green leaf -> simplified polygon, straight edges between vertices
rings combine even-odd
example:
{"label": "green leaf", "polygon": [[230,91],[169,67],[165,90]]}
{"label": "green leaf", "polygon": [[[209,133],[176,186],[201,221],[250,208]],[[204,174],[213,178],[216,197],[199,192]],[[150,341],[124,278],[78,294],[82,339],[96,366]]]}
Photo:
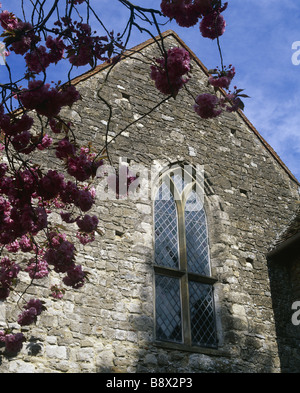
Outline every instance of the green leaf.
{"label": "green leaf", "polygon": [[240,100],[239,101],[238,107],[242,110],[243,110],[245,106],[243,102]]}

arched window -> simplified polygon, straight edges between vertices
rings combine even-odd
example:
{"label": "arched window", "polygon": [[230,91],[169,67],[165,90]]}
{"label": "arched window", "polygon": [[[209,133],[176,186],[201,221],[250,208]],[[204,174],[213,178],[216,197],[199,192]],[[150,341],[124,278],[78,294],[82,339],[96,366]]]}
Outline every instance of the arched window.
{"label": "arched window", "polygon": [[155,302],[156,340],[179,343],[189,346],[216,347],[217,343],[213,289],[213,284],[217,281],[211,276],[206,215],[193,174],[185,171],[183,167],[178,167],[167,172],[160,178],[160,185],[155,197],[154,208],[155,236]]}

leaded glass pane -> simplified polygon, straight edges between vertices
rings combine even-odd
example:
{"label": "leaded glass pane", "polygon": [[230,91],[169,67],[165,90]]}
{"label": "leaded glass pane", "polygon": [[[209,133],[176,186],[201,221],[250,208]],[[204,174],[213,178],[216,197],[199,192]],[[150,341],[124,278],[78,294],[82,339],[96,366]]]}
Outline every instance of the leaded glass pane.
{"label": "leaded glass pane", "polygon": [[182,192],[185,188],[187,185],[191,184],[192,180],[191,174],[187,171],[186,171],[181,168],[177,168],[171,175],[171,178],[176,188],[179,195],[180,196]]}
{"label": "leaded glass pane", "polygon": [[210,271],[208,245],[206,219],[204,208],[196,192],[192,191],[189,196],[186,202],[185,211],[186,246],[187,257],[188,271],[204,275],[210,275]]}
{"label": "leaded glass pane", "polygon": [[155,264],[172,268],[178,268],[179,264],[178,247],[177,213],[175,202],[170,191],[165,183],[163,183],[159,190],[154,206],[155,212]]}
{"label": "leaded glass pane", "polygon": [[159,275],[156,275],[155,279],[156,283],[156,338],[160,340],[176,342],[182,342],[182,329],[181,314],[180,291],[180,283],[178,278]]}
{"label": "leaded glass pane", "polygon": [[183,190],[185,185],[184,183],[184,179],[182,175],[183,174],[174,174],[171,178],[174,183],[175,186],[177,190],[180,196]]}
{"label": "leaded glass pane", "polygon": [[213,291],[213,287],[210,285],[192,281],[190,281],[189,284],[190,308],[191,328],[192,340],[192,344],[204,346],[215,347],[217,343],[216,338],[216,332],[214,310]]}

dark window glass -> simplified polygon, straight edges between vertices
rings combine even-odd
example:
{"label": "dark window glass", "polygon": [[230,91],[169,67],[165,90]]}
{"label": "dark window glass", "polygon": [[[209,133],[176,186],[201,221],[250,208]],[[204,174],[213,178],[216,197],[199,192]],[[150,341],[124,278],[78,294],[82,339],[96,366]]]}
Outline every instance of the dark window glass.
{"label": "dark window glass", "polygon": [[190,177],[184,177],[184,172],[181,168],[165,177],[157,193],[154,205],[155,239],[155,288],[156,340],[180,343],[191,346],[217,347],[217,341],[214,306],[213,285],[216,280],[211,277],[209,256],[208,235],[205,211],[200,199],[195,191]]}

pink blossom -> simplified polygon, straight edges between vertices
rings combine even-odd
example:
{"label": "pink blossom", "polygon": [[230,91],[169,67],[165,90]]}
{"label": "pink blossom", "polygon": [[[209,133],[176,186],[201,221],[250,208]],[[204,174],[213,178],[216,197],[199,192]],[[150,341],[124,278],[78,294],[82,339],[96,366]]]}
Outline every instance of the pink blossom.
{"label": "pink blossom", "polygon": [[84,212],[86,212],[91,209],[91,208],[94,203],[94,199],[91,193],[87,190],[80,190],[77,198],[74,202],[74,204],[78,207]]}
{"label": "pink blossom", "polygon": [[198,21],[201,16],[208,12],[211,8],[210,0],[162,0],[161,5],[161,9],[163,14],[168,17],[172,19],[174,18],[178,24],[183,27],[190,27],[195,25]]}
{"label": "pink blossom", "polygon": [[52,119],[49,120],[49,125],[52,131],[57,134],[62,132],[64,129],[64,131],[68,131],[71,125],[71,123],[69,122],[65,124],[63,121],[59,120],[58,121],[52,118]]}
{"label": "pink blossom", "polygon": [[[40,42],[40,37],[34,34],[34,30],[32,25],[29,23],[18,20],[16,25],[14,29],[13,29],[15,32],[16,40],[11,43],[11,49],[17,54],[24,55],[30,48],[32,44],[36,44],[39,40]],[[5,43],[6,39],[4,39]]]}
{"label": "pink blossom", "polygon": [[157,65],[151,65],[151,79],[155,81],[155,84],[158,90],[162,92],[163,94],[168,95],[172,94],[175,98],[178,93],[180,89],[188,80],[183,78],[190,70],[190,58],[189,54],[185,49],[181,48],[173,48],[168,51],[166,58],[157,58],[156,61]]}
{"label": "pink blossom", "polygon": [[19,272],[21,270],[19,265],[12,261],[7,257],[4,257],[0,262],[0,300],[2,301],[6,299],[9,295],[11,287],[14,281],[17,277]]}
{"label": "pink blossom", "polygon": [[18,171],[16,174],[15,181],[14,179],[13,185],[15,193],[15,196],[21,201],[25,203],[30,203],[32,195],[36,190],[37,189],[38,179],[38,175],[35,169],[31,168],[32,169],[26,169],[22,171]]}
{"label": "pink blossom", "polygon": [[209,38],[213,40],[222,35],[225,31],[226,23],[223,16],[218,12],[214,11],[204,16],[200,24],[200,30],[202,34],[203,37],[205,37]]}
{"label": "pink blossom", "polygon": [[67,223],[73,223],[77,221],[77,218],[74,218],[72,215],[72,213],[64,212],[60,212],[60,215],[63,221],[65,221]]}
{"label": "pink blossom", "polygon": [[30,325],[31,324],[35,322],[36,322],[38,314],[37,311],[38,310],[34,307],[30,307],[22,312],[18,317],[18,318],[17,322],[22,326]]}
{"label": "pink blossom", "polygon": [[11,31],[16,29],[18,25],[18,21],[14,14],[6,10],[5,10],[1,12],[0,17],[0,22],[1,26],[4,30],[8,30]]}
{"label": "pink blossom", "polygon": [[31,137],[31,133],[27,131],[25,131],[15,136],[12,140],[12,144],[16,151],[17,150],[19,152],[24,152],[25,149],[28,145],[30,141]]}
{"label": "pink blossom", "polygon": [[71,105],[81,97],[74,86],[67,86],[59,90],[56,88],[50,88],[50,84],[45,84],[39,80],[34,80],[29,82],[28,89],[24,89],[19,95],[19,98],[23,106],[30,110],[35,109],[38,113],[47,117],[51,118],[57,115],[61,111],[62,106]]}
{"label": "pink blossom", "polygon": [[30,264],[26,267],[25,271],[29,273],[30,278],[35,279],[40,279],[45,277],[49,275],[48,263],[46,261],[42,260],[40,260],[36,261],[34,257],[30,260]]}
{"label": "pink blossom", "polygon": [[62,201],[63,202],[67,204],[71,204],[75,203],[78,199],[80,190],[74,182],[68,181],[68,182],[63,184],[61,189],[60,192],[60,197]]}
{"label": "pink blossom", "polygon": [[42,177],[39,182],[38,188],[38,192],[39,196],[40,196],[47,200],[55,198],[59,193],[61,188],[63,187],[64,181],[64,176],[56,171],[52,170],[49,170],[46,175]]}
{"label": "pink blossom", "polygon": [[28,87],[29,88],[22,91],[19,97],[21,102],[26,108],[31,110],[34,109],[40,114],[50,117],[56,116],[60,112],[61,106],[59,100],[59,91],[55,88],[50,88],[50,84],[45,84],[41,81],[34,80],[29,82]]}
{"label": "pink blossom", "polygon": [[61,129],[60,124],[62,124],[58,122],[53,118],[49,120],[49,125],[51,129],[54,133],[61,133],[62,130]]}
{"label": "pink blossom", "polygon": [[57,234],[51,234],[50,239],[50,248],[45,252],[44,257],[45,261],[50,265],[54,265],[54,270],[59,273],[63,273],[70,269],[74,265],[75,253],[75,247],[74,245]]}
{"label": "pink blossom", "polygon": [[63,278],[63,281],[65,285],[73,287],[75,289],[77,289],[83,286],[85,281],[86,274],[82,269],[81,265],[77,265],[67,271],[67,276]]}
{"label": "pink blossom", "polygon": [[[62,18],[62,20],[68,27],[69,32],[72,32],[74,37],[76,40],[76,46],[70,45],[66,47],[67,57],[70,63],[77,67],[86,65],[88,64],[93,65],[94,59],[98,59],[103,61],[109,58],[113,51],[113,44],[116,40],[111,35],[111,42],[108,42],[108,37],[106,36],[98,37],[100,36],[92,36],[91,27],[87,24],[80,22],[73,22],[68,18]],[[110,52],[105,56],[104,56],[106,52]]]}
{"label": "pink blossom", "polygon": [[38,74],[46,69],[50,64],[50,59],[45,47],[42,45],[27,53],[25,57],[25,60],[29,70],[37,74]]}
{"label": "pink blossom", "polygon": [[45,134],[42,139],[41,143],[37,145],[37,147],[39,150],[43,150],[51,146],[51,145],[53,141],[53,139],[47,134]]}
{"label": "pink blossom", "polygon": [[0,163],[0,178],[4,177],[4,176],[8,169],[8,167],[6,163]]}
{"label": "pink blossom", "polygon": [[30,299],[24,307],[24,308],[28,310],[35,307],[37,315],[40,315],[45,308],[43,305],[42,301],[38,300],[40,299],[36,299],[32,298],[34,299]]}
{"label": "pink blossom", "polygon": [[196,98],[196,104],[194,105],[194,109],[195,111],[200,117],[205,119],[210,118],[216,117],[222,113],[222,109],[220,109],[219,105],[220,103],[218,97],[214,95],[210,94],[201,94],[203,95],[198,95]]}
{"label": "pink blossom", "polygon": [[216,76],[213,76],[209,77],[209,82],[212,86],[227,89],[229,88],[231,82],[235,75],[235,68],[231,66],[228,67],[230,68],[219,71],[216,70]]}
{"label": "pink blossom", "polygon": [[190,58],[189,54],[185,49],[181,48],[173,48],[168,51],[167,60],[168,71],[170,78],[174,78],[179,77],[186,74],[190,71]]}
{"label": "pink blossom", "polygon": [[0,331],[0,343],[5,343],[5,335],[6,335],[5,331],[1,330]]}
{"label": "pink blossom", "polygon": [[5,244],[10,243],[13,241],[29,232],[30,234],[35,235],[41,230],[47,226],[47,213],[43,207],[34,207],[26,204],[20,208],[14,207],[11,209],[9,219],[6,223],[5,229],[6,237],[1,237],[1,242],[8,240]]}
{"label": "pink blossom", "polygon": [[6,244],[6,248],[8,251],[13,253],[18,252],[18,251],[20,248],[19,242],[16,239],[15,241],[7,245]]}
{"label": "pink blossom", "polygon": [[[232,93],[227,94],[225,100],[224,98],[224,102],[229,102],[230,104],[225,106],[226,111],[228,112],[232,112],[237,111],[244,108],[244,104],[243,103],[236,92]],[[247,95],[246,97],[248,97]]]}
{"label": "pink blossom", "polygon": [[66,291],[62,288],[58,287],[58,285],[52,285],[50,289],[52,291],[51,296],[57,299],[61,299],[63,296],[65,292]]}
{"label": "pink blossom", "polygon": [[82,245],[85,245],[94,241],[95,239],[94,233],[86,233],[78,232],[77,231],[76,236]]}
{"label": "pink blossom", "polygon": [[68,168],[68,173],[73,176],[79,181],[84,181],[88,179],[92,176],[96,175],[97,168],[104,162],[100,161],[94,161],[93,157],[85,152],[81,151],[80,155],[77,156],[69,157],[67,164]]}
{"label": "pink blossom", "polygon": [[88,190],[92,198],[95,199],[96,197],[96,191],[95,187],[90,187],[91,186],[87,187],[84,187],[85,190]]}
{"label": "pink blossom", "polygon": [[60,93],[59,96],[60,105],[63,106],[72,106],[74,102],[78,101],[81,98],[79,93],[73,85],[64,85],[59,92]]}
{"label": "pink blossom", "polygon": [[17,119],[18,118],[11,118],[8,114],[4,114],[4,110],[3,105],[0,105],[0,126],[3,131],[8,135],[14,135],[19,134],[25,131],[29,131],[33,124],[33,119],[26,114],[23,114],[21,118]]}
{"label": "pink blossom", "polygon": [[21,251],[25,252],[29,252],[30,251],[33,249],[33,244],[30,238],[25,235],[23,235],[19,241],[19,244]]}
{"label": "pink blossom", "polygon": [[31,308],[31,309],[23,311],[22,314],[19,315],[17,322],[22,326],[30,325],[31,324],[36,321],[37,314],[35,308]]}
{"label": "pink blossom", "polygon": [[46,40],[46,47],[50,49],[50,51],[48,55],[49,62],[51,63],[55,63],[55,64],[62,59],[64,52],[65,48],[65,44],[62,40],[58,38],[54,38],[54,39],[50,36],[48,36]]}
{"label": "pink blossom", "polygon": [[58,142],[58,145],[56,149],[56,156],[61,159],[68,158],[66,157],[71,156],[75,155],[76,151],[76,148],[74,144],[69,141],[68,137],[66,137],[64,138]]}
{"label": "pink blossom", "polygon": [[97,227],[99,221],[97,217],[96,216],[84,215],[84,216],[82,219],[80,218],[76,221],[78,226],[80,230],[84,232],[89,233],[94,232]]}
{"label": "pink blossom", "polygon": [[52,232],[49,235],[49,243],[51,247],[55,248],[59,247],[59,246],[62,242],[67,240],[67,238],[66,234],[62,233]]}
{"label": "pink blossom", "polygon": [[6,334],[4,338],[5,346],[6,351],[10,353],[14,353],[18,352],[22,349],[23,343],[25,340],[23,333],[18,333],[14,334]]}
{"label": "pink blossom", "polygon": [[9,288],[11,285],[14,279],[16,279],[20,270],[21,270],[19,265],[9,259],[8,257],[4,257],[0,262],[0,283],[3,289],[4,288]]}

